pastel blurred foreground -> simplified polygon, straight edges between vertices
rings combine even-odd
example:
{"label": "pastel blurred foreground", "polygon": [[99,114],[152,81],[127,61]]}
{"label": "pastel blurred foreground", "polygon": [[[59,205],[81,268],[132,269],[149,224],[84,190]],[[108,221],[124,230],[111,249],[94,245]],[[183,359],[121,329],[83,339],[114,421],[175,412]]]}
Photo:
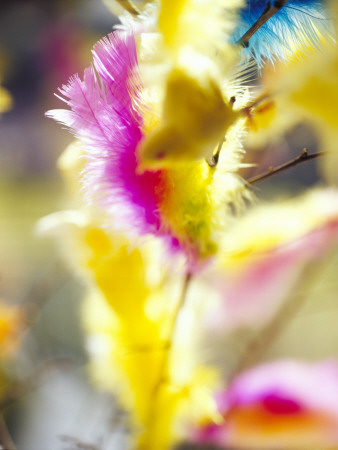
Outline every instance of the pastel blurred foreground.
{"label": "pastel blurred foreground", "polygon": [[[126,449],[160,450],[171,449],[338,449],[338,338],[336,320],[338,213],[337,166],[338,114],[338,55],[334,36],[338,14],[337,1],[196,0],[105,1],[123,23],[92,47],[92,65],[60,88],[57,95],[67,106],[46,113],[67,128],[76,138],[57,161],[69,193],[69,209],[53,213],[38,222],[39,233],[55,235],[73,272],[85,283],[86,292],[79,315],[84,330],[89,359],[89,372],[94,385],[108,396],[112,394],[126,414],[126,423],[122,425]],[[302,162],[302,171],[307,172],[310,158],[318,161],[319,178],[294,192],[291,177],[286,185],[263,184],[263,179]],[[260,177],[264,167],[283,162],[282,143],[295,127],[305,126],[315,134],[314,147],[304,150],[302,141],[286,168],[271,167]],[[19,312],[4,309],[0,332],[2,348],[15,353],[16,340],[12,336],[21,319]],[[105,450],[104,443],[90,447]]]}

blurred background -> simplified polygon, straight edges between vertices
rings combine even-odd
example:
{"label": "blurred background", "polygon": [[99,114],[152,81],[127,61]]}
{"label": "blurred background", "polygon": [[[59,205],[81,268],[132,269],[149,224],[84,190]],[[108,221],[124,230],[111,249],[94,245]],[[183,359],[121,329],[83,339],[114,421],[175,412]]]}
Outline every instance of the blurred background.
{"label": "blurred background", "polygon": [[[117,20],[100,0],[2,0],[0,10],[0,76],[2,85],[12,96],[12,108],[2,114],[0,122],[0,299],[8,304],[29,306],[31,313],[17,358],[4,369],[2,388],[17,379],[27,380],[26,390],[5,402],[5,418],[11,435],[18,449],[26,450],[93,449],[124,449],[121,423],[123,416],[114,405],[111,398],[93,391],[87,379],[85,367],[86,359],[80,320],[80,304],[84,289],[65,264],[56,249],[55,243],[37,236],[34,230],[38,219],[51,213],[69,207],[65,188],[56,168],[57,159],[73,137],[44,115],[47,110],[62,107],[62,103],[54,96],[58,87],[65,83],[72,74],[83,70],[90,63],[92,46],[100,38],[110,32]],[[247,177],[263,171],[271,165],[278,164],[298,155],[303,147],[308,146],[311,151],[316,151],[316,138],[308,126],[300,126],[277,145],[262,151],[248,153],[247,160],[259,162],[259,166],[242,173]],[[317,181],[316,164],[311,162],[262,183],[257,190],[257,195],[266,198],[287,192],[298,192]],[[288,338],[278,344],[280,349],[290,349],[290,342],[299,342],[292,350],[298,356],[304,349],[299,339],[301,327],[315,326],[310,358],[323,353],[323,346],[315,347],[331,316],[333,297],[327,298],[320,311],[328,314],[321,318],[322,328],[318,324],[318,306],[314,295],[314,303],[303,316],[302,323],[295,322]],[[331,354],[338,339],[337,331],[330,331],[326,336],[324,353]],[[7,432],[0,423],[0,436]]]}
{"label": "blurred background", "polygon": [[[35,229],[37,221],[47,214],[67,207],[66,192],[56,168],[56,160],[71,140],[72,136],[43,114],[48,110],[63,106],[54,95],[58,87],[65,83],[73,73],[81,73],[91,60],[91,48],[97,40],[111,31],[116,19],[100,0],[21,0],[2,0],[0,8],[0,84],[11,94],[13,106],[0,117],[0,299],[7,304],[30,306],[31,316],[18,354],[12,363],[6,362],[1,389],[5,388],[15,379],[25,380],[28,390],[6,409],[6,422],[17,448],[25,450],[83,448],[85,442],[96,442],[103,439],[112,416],[111,400],[93,393],[88,384],[84,367],[85,355],[79,317],[79,304],[83,289],[65,266],[52,241],[36,236]],[[111,448],[120,448],[114,440]],[[0,427],[0,437],[6,432]]]}

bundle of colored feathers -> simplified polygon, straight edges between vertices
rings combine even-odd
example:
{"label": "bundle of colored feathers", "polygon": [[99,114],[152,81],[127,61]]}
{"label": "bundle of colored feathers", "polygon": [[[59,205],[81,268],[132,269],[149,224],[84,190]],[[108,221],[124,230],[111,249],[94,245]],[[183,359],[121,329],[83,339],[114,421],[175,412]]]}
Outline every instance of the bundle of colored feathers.
{"label": "bundle of colored feathers", "polygon": [[[319,140],[323,146],[337,136],[336,117],[326,121],[327,108],[309,105],[308,97],[314,78],[321,87],[320,95],[336,98],[337,55],[334,38],[335,3],[312,0],[267,1],[263,0],[165,0],[132,2],[119,0],[121,25],[93,47],[93,62],[82,77],[74,75],[58,94],[68,108],[46,113],[70,129],[76,140],[59,165],[69,180],[80,180],[82,196],[80,211],[60,213],[46,219],[44,226],[66,225],[73,258],[81,276],[91,281],[83,312],[93,377],[100,386],[114,393],[132,417],[132,431],[128,447],[149,450],[169,449],[183,441],[215,445],[219,448],[275,448],[277,444],[286,448],[338,445],[338,405],[329,399],[338,397],[338,361],[328,361],[310,365],[299,361],[281,361],[252,368],[244,364],[227,379],[218,365],[203,359],[198,345],[210,333],[217,337],[241,326],[261,326],[274,319],[308,266],[321,259],[338,237],[338,196],[335,188],[322,188],[288,201],[246,210],[255,201],[251,186],[237,172],[248,165],[244,161],[244,140],[267,142],[298,122],[309,120],[319,131]],[[314,397],[325,377],[325,391],[320,401]],[[273,66],[275,71],[271,80],[260,75]],[[328,68],[324,78],[318,67]]]}

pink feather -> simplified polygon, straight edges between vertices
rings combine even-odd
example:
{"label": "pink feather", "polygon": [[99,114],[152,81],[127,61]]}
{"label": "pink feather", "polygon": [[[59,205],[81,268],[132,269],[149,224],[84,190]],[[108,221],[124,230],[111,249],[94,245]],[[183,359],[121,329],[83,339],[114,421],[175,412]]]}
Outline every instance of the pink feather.
{"label": "pink feather", "polygon": [[59,110],[49,111],[47,115],[67,126],[83,144],[87,158],[83,179],[85,190],[91,196],[99,195],[104,206],[114,219],[114,225],[121,230],[131,229],[138,234],[154,233],[168,235],[163,229],[158,209],[158,205],[165,193],[165,178],[162,171],[138,173],[136,150],[142,138],[142,118],[135,105],[142,86],[137,71],[137,56],[134,36],[123,32],[115,32],[97,43],[93,50],[94,62],[93,66],[85,70],[83,81],[76,75],[71,78],[69,84],[60,88],[61,98],[72,110]]}

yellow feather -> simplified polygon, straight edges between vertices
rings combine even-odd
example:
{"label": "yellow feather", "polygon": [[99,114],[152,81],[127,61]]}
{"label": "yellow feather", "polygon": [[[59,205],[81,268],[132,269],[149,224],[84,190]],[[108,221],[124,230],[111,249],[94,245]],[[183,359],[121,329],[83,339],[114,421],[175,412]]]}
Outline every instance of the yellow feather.
{"label": "yellow feather", "polygon": [[180,69],[173,69],[168,79],[163,107],[161,121],[147,136],[141,147],[141,160],[144,167],[157,166],[161,167],[183,162],[205,158],[210,159],[216,146],[223,138],[228,129],[235,121],[239,117],[239,113],[235,111],[225,102],[220,89],[214,81],[210,78],[200,81],[190,76],[184,71]]}

